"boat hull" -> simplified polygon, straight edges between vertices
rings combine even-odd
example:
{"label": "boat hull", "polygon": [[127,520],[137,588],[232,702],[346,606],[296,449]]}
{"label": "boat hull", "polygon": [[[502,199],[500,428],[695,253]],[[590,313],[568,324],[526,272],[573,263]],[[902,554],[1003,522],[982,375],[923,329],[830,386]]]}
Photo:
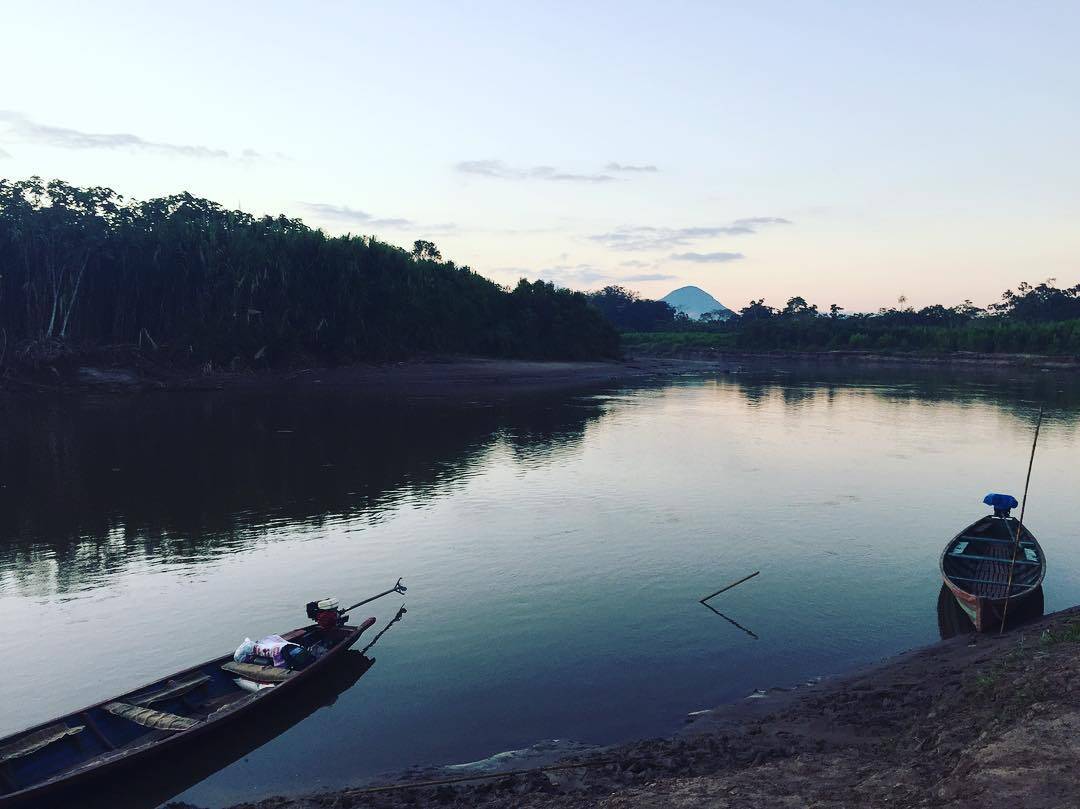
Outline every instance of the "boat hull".
{"label": "boat hull", "polygon": [[[78,765],[71,772],[62,772],[39,783],[0,795],[0,809],[11,809],[86,806],[85,796],[73,803],[78,793],[94,787],[111,777],[131,772],[133,767],[146,764],[164,755],[182,754],[188,746],[213,737],[256,710],[261,712],[280,704],[327,672],[373,623],[373,618],[357,627],[346,627],[347,632],[326,654],[284,682],[272,688],[262,689],[243,698],[237,707],[201,722],[190,729],[178,731],[162,739],[104,756],[99,761]],[[226,655],[163,678],[129,693],[134,694],[148,690],[171,679],[176,679],[232,661],[232,655]],[[68,715],[52,723],[69,719],[77,721],[110,702],[106,701]],[[286,638],[313,629],[306,627],[286,634]],[[21,736],[36,729],[32,728],[14,735]]]}
{"label": "boat hull", "polygon": [[[1037,589],[1018,594],[1008,599],[991,599],[973,595],[962,590],[944,577],[944,584],[950,591],[958,604],[971,621],[977,632],[997,631],[1003,619],[1009,612],[1019,616],[1034,599]],[[1009,604],[1008,610],[1004,609],[1007,600]]]}

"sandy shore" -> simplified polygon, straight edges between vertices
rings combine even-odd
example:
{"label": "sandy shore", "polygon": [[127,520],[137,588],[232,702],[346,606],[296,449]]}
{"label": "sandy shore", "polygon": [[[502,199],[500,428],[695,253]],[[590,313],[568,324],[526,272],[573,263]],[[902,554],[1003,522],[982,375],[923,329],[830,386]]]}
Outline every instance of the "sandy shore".
{"label": "sandy shore", "polygon": [[568,759],[570,763],[601,760],[608,764],[494,777],[482,781],[377,791],[365,787],[298,798],[271,798],[232,809],[336,809],[441,805],[452,807],[555,807],[625,809],[644,807],[952,807],[1004,809],[1076,806],[1080,792],[1080,692],[1072,688],[1080,671],[1080,607],[1046,617],[1003,635],[965,635],[905,654],[870,669],[789,691],[782,690],[696,715],[683,731],[669,738],[642,741]]}

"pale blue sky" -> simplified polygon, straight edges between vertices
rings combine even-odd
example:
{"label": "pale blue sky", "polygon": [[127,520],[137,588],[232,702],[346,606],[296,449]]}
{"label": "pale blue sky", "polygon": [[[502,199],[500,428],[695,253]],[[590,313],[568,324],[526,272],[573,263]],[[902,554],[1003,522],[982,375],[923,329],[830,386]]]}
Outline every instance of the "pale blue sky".
{"label": "pale blue sky", "polygon": [[698,284],[732,307],[764,295],[774,305],[798,293],[819,304],[871,310],[906,295],[911,303],[990,302],[1019,280],[1080,282],[1080,3],[503,3],[10,3],[3,8],[0,99],[0,177],[44,176],[103,185],[140,198],[185,190],[257,213],[284,211],[333,232],[366,233],[400,245],[431,237],[448,256],[506,284],[523,274],[586,289],[617,281],[655,297],[686,283]]}

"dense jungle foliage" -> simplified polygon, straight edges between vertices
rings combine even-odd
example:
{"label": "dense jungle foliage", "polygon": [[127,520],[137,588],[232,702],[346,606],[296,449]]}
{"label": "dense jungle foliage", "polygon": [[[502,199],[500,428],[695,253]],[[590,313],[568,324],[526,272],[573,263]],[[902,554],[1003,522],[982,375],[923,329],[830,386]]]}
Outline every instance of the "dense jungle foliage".
{"label": "dense jungle foliage", "polygon": [[[1080,354],[1080,285],[1059,289],[1053,278],[1035,286],[1025,282],[1003,294],[1000,301],[983,310],[968,301],[953,307],[934,305],[915,310],[902,297],[895,308],[883,308],[875,313],[845,314],[843,308],[833,303],[825,313],[801,297],[791,297],[783,308],[773,308],[760,298],[726,319],[708,318],[694,321],[673,313],[663,314],[642,327],[622,326],[624,345],[629,348],[672,351],[699,348],[754,350],[846,350],[931,352],[936,353],[961,351],[1001,353]],[[619,294],[617,287],[604,291],[608,297]],[[640,300],[629,292],[635,306]]]}
{"label": "dense jungle foliage", "polygon": [[582,294],[541,282],[522,281],[511,291],[443,257],[431,242],[417,241],[412,252],[368,237],[332,236],[285,216],[258,218],[185,193],[146,201],[126,200],[107,188],[78,188],[61,181],[0,181],[0,364],[45,342],[89,347],[130,343],[198,361],[272,362],[298,353],[316,355],[331,361],[392,358],[427,352],[542,358],[588,358],[616,355],[619,336]]}

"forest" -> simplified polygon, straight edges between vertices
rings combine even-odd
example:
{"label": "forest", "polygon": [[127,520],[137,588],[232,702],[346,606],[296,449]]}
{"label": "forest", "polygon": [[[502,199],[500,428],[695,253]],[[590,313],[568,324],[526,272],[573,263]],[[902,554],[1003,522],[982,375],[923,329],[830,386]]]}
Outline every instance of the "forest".
{"label": "forest", "polygon": [[59,180],[0,180],[0,366],[49,354],[54,349],[85,350],[115,345],[135,345],[172,361],[253,366],[308,356],[327,362],[388,359],[432,353],[559,359],[613,357],[620,351],[618,333],[581,294],[537,280],[508,289],[444,258],[432,242],[417,241],[411,251],[364,236],[332,236],[289,217],[255,217],[185,193],[143,201],[125,199],[107,187],[80,188]]}
{"label": "forest", "polygon": [[1038,284],[1021,283],[1016,290],[1006,290],[999,301],[984,309],[968,301],[949,307],[938,304],[915,309],[902,296],[895,306],[868,313],[847,313],[836,303],[823,312],[800,296],[791,297],[782,308],[769,306],[762,298],[725,317],[715,316],[691,320],[673,310],[667,312],[657,309],[667,304],[648,301],[621,287],[610,287],[592,296],[592,300],[603,299],[603,309],[622,333],[624,348],[672,351],[702,348],[738,350],[860,351],[946,353],[960,351],[990,353],[1080,354],[1080,284],[1064,288],[1057,287],[1055,278]]}

